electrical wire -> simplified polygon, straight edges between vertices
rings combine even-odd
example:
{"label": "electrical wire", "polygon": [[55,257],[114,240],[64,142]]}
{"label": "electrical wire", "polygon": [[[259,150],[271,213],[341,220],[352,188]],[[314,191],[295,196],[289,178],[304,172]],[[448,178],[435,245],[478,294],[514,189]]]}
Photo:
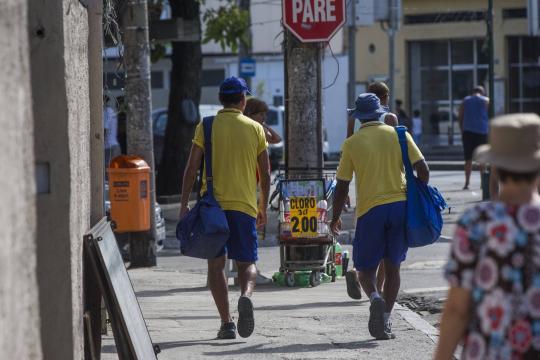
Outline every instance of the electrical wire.
{"label": "electrical wire", "polygon": [[337,71],[333,81],[332,82],[332,83],[327,86],[323,87],[323,90],[325,90],[335,85],[339,76],[340,72],[340,66],[339,61],[335,55],[334,53],[330,42],[327,42],[331,55],[336,62],[337,66]]}

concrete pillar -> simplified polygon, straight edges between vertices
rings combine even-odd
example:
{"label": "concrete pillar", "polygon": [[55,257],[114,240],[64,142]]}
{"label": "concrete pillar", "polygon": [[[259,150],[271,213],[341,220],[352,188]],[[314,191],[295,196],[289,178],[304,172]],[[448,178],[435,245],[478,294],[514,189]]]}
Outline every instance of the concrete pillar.
{"label": "concrete pillar", "polygon": [[0,149],[0,239],[0,359],[41,359],[41,351],[39,327],[39,306],[36,273],[36,238],[35,193],[32,113],[31,108],[31,98],[27,20],[27,0],[5,0],[0,3],[0,68],[0,127],[2,134]]}
{"label": "concrete pillar", "polygon": [[88,14],[81,2],[69,0],[29,1],[29,19],[31,58],[31,81],[33,93],[34,136],[35,160],[38,168],[42,169],[41,181],[49,185],[37,197],[37,267],[41,320],[41,338],[43,354],[46,359],[83,359],[82,280],[82,235],[89,229],[90,209],[90,121],[88,65]]}

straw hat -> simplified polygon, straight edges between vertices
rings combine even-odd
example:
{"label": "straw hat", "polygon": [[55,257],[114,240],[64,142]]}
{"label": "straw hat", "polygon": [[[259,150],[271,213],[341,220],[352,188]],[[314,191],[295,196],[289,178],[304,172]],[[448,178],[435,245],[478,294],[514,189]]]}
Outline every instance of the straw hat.
{"label": "straw hat", "polygon": [[474,157],[480,163],[488,163],[500,168],[510,171],[521,173],[540,171],[540,117],[532,113],[520,113],[501,116],[494,119],[490,125],[489,144],[480,146],[476,149]]}

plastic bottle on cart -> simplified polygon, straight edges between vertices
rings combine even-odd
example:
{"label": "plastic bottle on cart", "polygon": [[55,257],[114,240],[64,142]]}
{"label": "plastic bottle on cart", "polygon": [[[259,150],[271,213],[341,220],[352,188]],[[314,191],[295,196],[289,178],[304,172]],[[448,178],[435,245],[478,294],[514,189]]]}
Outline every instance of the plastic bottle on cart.
{"label": "plastic bottle on cart", "polygon": [[326,222],[327,214],[327,201],[325,200],[321,200],[317,203],[317,208],[318,218],[317,222],[318,224],[318,229],[317,231],[319,235],[324,235],[328,234],[328,226]]}
{"label": "plastic bottle on cart", "polygon": [[342,276],[343,271],[342,256],[342,249],[340,243],[336,242],[335,247],[335,259],[336,275],[338,276]]}
{"label": "plastic bottle on cart", "polygon": [[280,212],[282,219],[280,219],[281,223],[281,231],[282,235],[286,236],[290,236],[291,235],[290,224],[290,201],[288,197],[281,202],[280,207],[284,210]]}
{"label": "plastic bottle on cart", "polygon": [[344,250],[342,254],[342,273],[343,275],[347,273],[348,269],[349,260],[350,260],[349,256],[349,252],[346,250]]}

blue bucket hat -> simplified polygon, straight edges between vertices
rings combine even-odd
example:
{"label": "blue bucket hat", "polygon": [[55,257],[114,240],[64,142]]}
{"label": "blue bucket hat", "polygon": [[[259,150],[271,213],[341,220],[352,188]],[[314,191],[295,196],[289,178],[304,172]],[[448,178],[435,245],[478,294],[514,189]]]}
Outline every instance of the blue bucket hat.
{"label": "blue bucket hat", "polygon": [[357,96],[355,103],[355,108],[347,109],[349,116],[353,117],[361,121],[366,120],[376,120],[380,118],[380,116],[387,112],[384,108],[381,107],[380,100],[375,94],[371,93],[363,93]]}
{"label": "blue bucket hat", "polygon": [[232,76],[225,79],[221,84],[219,94],[233,94],[246,93],[251,94],[246,82],[243,78],[236,77]]}

